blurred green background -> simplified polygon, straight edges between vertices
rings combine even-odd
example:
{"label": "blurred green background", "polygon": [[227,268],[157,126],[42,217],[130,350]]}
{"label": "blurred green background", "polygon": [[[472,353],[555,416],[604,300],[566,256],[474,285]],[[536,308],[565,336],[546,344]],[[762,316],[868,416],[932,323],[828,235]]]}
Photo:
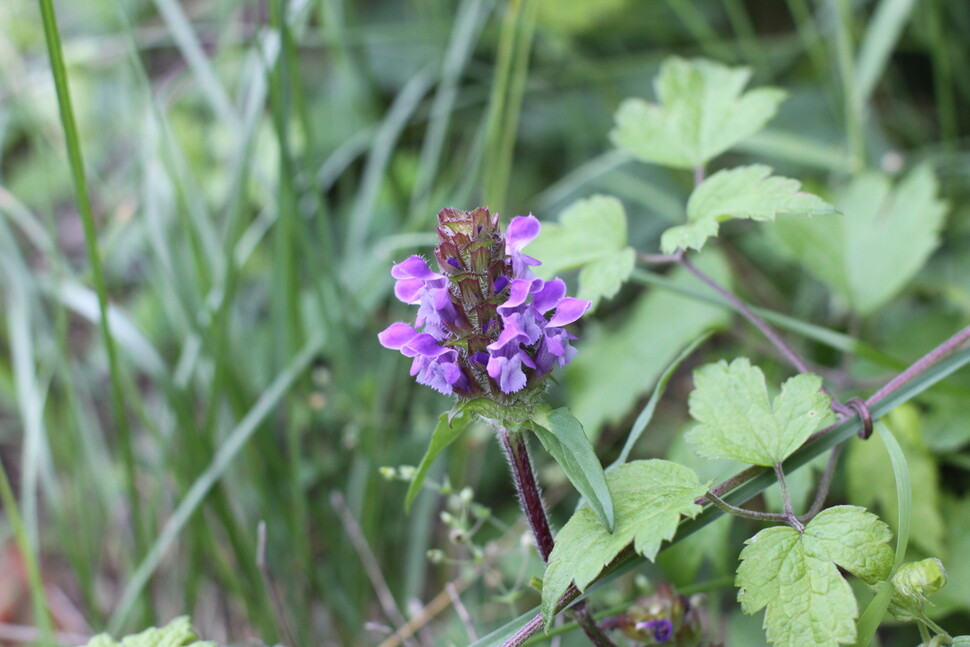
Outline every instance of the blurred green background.
{"label": "blurred green background", "polygon": [[[826,197],[865,168],[891,173],[929,162],[950,209],[941,248],[899,299],[871,314],[854,313],[794,263],[774,238],[751,226],[734,229],[707,261],[748,300],[847,334],[898,361],[848,358],[820,342],[794,342],[850,391],[867,392],[970,319],[970,77],[967,73],[970,4],[954,1],[596,0],[408,0],[94,0],[55,3],[104,270],[117,362],[110,362],[100,333],[97,289],[76,204],[38,4],[26,0],[3,0],[0,18],[0,460],[17,496],[28,543],[39,558],[46,600],[63,642],[107,628],[128,632],[190,612],[202,636],[234,644],[396,644],[392,627],[414,628],[409,644],[464,644],[538,603],[527,579],[542,572],[527,542],[502,457],[486,428],[472,430],[432,470],[432,487],[406,516],[399,469],[419,462],[436,417],[450,402],[409,379],[406,360],[376,344],[376,331],[411,314],[390,297],[392,261],[430,250],[436,210],[486,204],[505,218],[530,213],[552,220],[575,199],[606,192],[624,201],[634,247],[653,253],[661,230],[682,219],[691,174],[637,163],[609,143],[613,112],[626,96],[654,98],[650,80],[668,55],[701,56],[752,69],[751,86],[776,85],[791,93],[768,129],[746,141],[718,163],[763,162]],[[585,324],[579,357],[549,397],[576,410],[608,464],[664,365],[701,330],[722,329],[705,347],[708,359],[747,353],[780,380],[786,371],[752,330],[699,298],[632,282]],[[965,632],[970,599],[966,516],[969,463],[965,376],[907,412],[932,493],[923,497],[939,528],[923,549],[938,550],[951,570],[950,591],[938,614]],[[664,579],[706,591],[712,626],[729,644],[760,645],[760,619],[737,616],[730,577],[743,532],[721,523],[704,543],[622,582],[598,607],[620,605]],[[0,630],[0,644],[34,625],[24,559],[7,514],[0,522]],[[686,422],[689,365],[678,373],[638,457],[670,455],[697,462],[674,436]],[[538,456],[555,523],[567,519],[576,497],[556,466]],[[915,643],[914,633],[889,631],[886,639]]]}

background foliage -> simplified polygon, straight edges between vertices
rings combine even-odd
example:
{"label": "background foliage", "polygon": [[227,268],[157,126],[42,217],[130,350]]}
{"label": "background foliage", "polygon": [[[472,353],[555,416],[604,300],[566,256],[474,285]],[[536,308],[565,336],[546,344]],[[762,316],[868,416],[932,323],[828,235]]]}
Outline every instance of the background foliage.
{"label": "background foliage", "polygon": [[[391,262],[428,249],[436,209],[487,204],[507,217],[532,212],[546,221],[560,251],[597,224],[590,203],[626,220],[629,234],[585,240],[589,258],[559,256],[560,266],[611,278],[629,272],[633,261],[610,265],[618,250],[659,251],[661,232],[684,221],[692,174],[642,163],[611,143],[614,113],[628,97],[655,99],[651,81],[670,53],[751,67],[751,87],[774,85],[789,93],[766,130],[744,141],[717,164],[765,163],[845,211],[886,204],[880,226],[853,233],[836,215],[780,222],[775,233],[748,223],[728,225],[697,261],[748,300],[792,317],[793,340],[842,394],[870,393],[890,375],[966,323],[970,313],[970,173],[967,56],[968,6],[944,0],[710,2],[414,0],[410,2],[98,0],[56,5],[110,303],[118,366],[111,368],[99,332],[96,287],[76,205],[38,7],[27,0],[0,2],[0,348],[0,460],[14,488],[56,628],[77,638],[103,630],[132,631],[190,612],[202,637],[235,643],[376,644],[407,623],[423,644],[463,644],[539,602],[526,583],[542,569],[528,546],[500,454],[486,429],[472,427],[429,472],[439,491],[422,494],[406,516],[401,471],[378,468],[417,463],[447,400],[410,382],[403,359],[377,346],[375,333],[404,312],[389,300]],[[603,286],[577,358],[551,396],[582,420],[606,465],[617,455],[656,378],[682,348],[707,329],[721,330],[675,376],[635,457],[669,457],[695,466],[703,481],[736,472],[737,467],[695,458],[682,442],[693,366],[746,353],[778,384],[790,375],[768,346],[690,277],[634,270],[628,282]],[[970,630],[970,600],[967,396],[970,378],[966,370],[889,418],[911,467],[914,490],[912,557],[941,556],[950,576],[930,612],[956,634]],[[759,645],[760,619],[738,615],[730,575],[748,529],[719,522],[596,600],[599,608],[618,607],[662,580],[706,593],[712,627],[730,644]],[[893,526],[895,491],[879,447],[859,444],[847,453],[833,499],[874,508]],[[0,616],[5,631],[39,623],[29,609],[30,587],[6,501],[0,548]],[[543,458],[539,469],[559,527],[572,512],[575,495],[559,469]],[[885,644],[914,644],[908,628],[883,632]],[[111,377],[117,379],[124,406],[112,410]]]}

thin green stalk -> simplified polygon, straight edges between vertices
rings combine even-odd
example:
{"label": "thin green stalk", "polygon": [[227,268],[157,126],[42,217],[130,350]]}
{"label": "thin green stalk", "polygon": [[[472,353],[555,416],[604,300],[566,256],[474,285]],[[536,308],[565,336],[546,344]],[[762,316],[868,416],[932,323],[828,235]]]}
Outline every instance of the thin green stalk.
{"label": "thin green stalk", "polygon": [[51,618],[49,614],[44,585],[42,581],[36,556],[28,540],[26,532],[15,497],[2,462],[0,460],[0,501],[5,509],[24,563],[29,584],[31,600],[35,622],[39,625],[44,644],[51,645],[55,644]]}
{"label": "thin green stalk", "polygon": [[484,202],[494,210],[501,211],[504,207],[508,182],[511,172],[512,156],[523,90],[528,68],[528,53],[531,47],[535,23],[536,0],[511,0],[507,6],[499,39],[495,73],[488,111],[484,174],[482,183]]}
{"label": "thin green stalk", "polygon": [[[282,365],[293,352],[296,345],[303,336],[299,306],[298,258],[296,238],[298,221],[297,204],[298,189],[295,185],[297,173],[289,140],[289,124],[293,100],[293,78],[290,71],[294,69],[291,31],[286,18],[283,0],[271,0],[270,5],[271,28],[280,36],[280,52],[269,75],[270,105],[279,148],[278,213],[275,235],[273,309],[277,343],[278,365]],[[291,506],[286,507],[289,513],[290,535],[298,571],[303,574],[310,569],[311,553],[308,538],[309,517],[301,479],[304,472],[299,423],[289,418],[286,422],[286,448],[290,466],[288,471]],[[301,578],[293,582],[296,591],[294,606],[304,615],[306,592],[306,579]],[[289,409],[290,397],[284,397],[280,408]]]}
{"label": "thin green stalk", "polygon": [[947,37],[944,32],[944,20],[942,15],[945,9],[943,0],[931,0],[926,8],[925,14],[930,34],[930,45],[932,49],[932,57],[935,95],[943,149],[951,154],[956,151],[958,132],[956,101]]}
{"label": "thin green stalk", "polygon": [[862,128],[863,107],[861,98],[858,91],[853,61],[852,26],[852,16],[849,0],[829,0],[836,22],[836,46],[838,67],[842,85],[846,137],[849,145],[849,155],[853,171],[857,173],[866,168],[865,147]]}
{"label": "thin green stalk", "polygon": [[90,203],[79,137],[74,114],[55,13],[51,0],[39,0],[48,50],[65,138],[78,209],[83,224],[85,243],[98,299],[100,328],[108,359],[111,387],[112,408],[117,428],[120,449],[122,457],[133,528],[136,555],[141,556],[147,543],[137,488],[137,476],[131,431],[124,402],[120,367],[108,317],[107,291],[98,243],[96,226]]}

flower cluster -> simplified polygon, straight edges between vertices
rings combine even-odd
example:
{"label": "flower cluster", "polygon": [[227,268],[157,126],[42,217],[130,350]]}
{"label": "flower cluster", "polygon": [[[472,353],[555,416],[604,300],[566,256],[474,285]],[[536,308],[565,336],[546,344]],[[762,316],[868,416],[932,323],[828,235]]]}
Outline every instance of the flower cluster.
{"label": "flower cluster", "polygon": [[547,282],[536,277],[531,268],[541,263],[521,250],[539,234],[540,222],[533,216],[513,218],[504,236],[498,224],[498,215],[483,207],[470,212],[444,208],[438,215],[438,244],[434,251],[439,271],[435,272],[421,256],[412,256],[392,267],[391,274],[396,279],[395,296],[405,303],[419,306],[415,324],[396,322],[378,335],[381,344],[413,358],[411,373],[419,383],[429,385],[444,394],[456,394],[464,398],[487,397],[503,402],[513,394],[524,394],[542,382],[555,366],[565,366],[577,354],[570,342],[576,338],[563,327],[579,319],[590,306],[590,302],[566,296],[566,284],[559,278]]}

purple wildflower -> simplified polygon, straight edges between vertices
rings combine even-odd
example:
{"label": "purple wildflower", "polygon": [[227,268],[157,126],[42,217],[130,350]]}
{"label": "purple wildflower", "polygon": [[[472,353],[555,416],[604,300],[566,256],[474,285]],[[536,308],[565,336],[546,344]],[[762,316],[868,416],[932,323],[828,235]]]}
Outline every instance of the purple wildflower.
{"label": "purple wildflower", "polygon": [[641,631],[648,630],[652,632],[654,640],[658,643],[664,643],[670,640],[673,636],[673,626],[670,620],[666,619],[656,619],[642,622],[636,623],[636,629]]}
{"label": "purple wildflower", "polygon": [[504,237],[498,225],[498,217],[483,207],[468,213],[448,208],[438,213],[438,246],[433,250],[440,272],[434,272],[423,258],[415,255],[392,267],[391,275],[396,279],[395,294],[402,302],[419,306],[415,325],[397,322],[378,335],[381,344],[413,358],[411,373],[420,382],[441,392],[470,398],[482,395],[504,402],[513,394],[531,393],[556,366],[566,366],[577,353],[570,343],[576,337],[562,328],[580,318],[591,305],[588,301],[567,297],[565,283],[557,278],[547,282],[536,277],[531,269],[541,263],[521,251],[538,235],[542,225],[532,216],[513,218]]}

